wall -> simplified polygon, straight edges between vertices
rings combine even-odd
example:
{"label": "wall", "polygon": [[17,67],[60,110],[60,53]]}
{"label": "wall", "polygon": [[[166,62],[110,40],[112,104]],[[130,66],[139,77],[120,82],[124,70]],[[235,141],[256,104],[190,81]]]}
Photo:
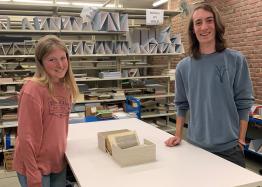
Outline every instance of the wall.
{"label": "wall", "polygon": [[[254,95],[256,99],[256,103],[262,104],[262,1],[260,0],[205,0],[208,2],[216,6],[220,12],[225,24],[226,28],[226,32],[225,37],[227,41],[228,47],[242,52],[246,56],[251,75],[252,80],[254,89]],[[188,47],[187,42],[188,42],[186,33],[187,27],[188,16],[184,15],[180,15],[172,18],[173,33],[182,33],[182,42],[184,43],[185,51],[187,51]],[[186,54],[184,55],[180,55],[172,58],[172,67],[175,67],[178,61],[183,58]],[[171,0],[169,5],[170,9],[176,9],[179,5],[179,0]],[[162,59],[160,58],[153,58],[154,63],[161,63]],[[187,0],[188,4],[192,4],[192,0]]]}

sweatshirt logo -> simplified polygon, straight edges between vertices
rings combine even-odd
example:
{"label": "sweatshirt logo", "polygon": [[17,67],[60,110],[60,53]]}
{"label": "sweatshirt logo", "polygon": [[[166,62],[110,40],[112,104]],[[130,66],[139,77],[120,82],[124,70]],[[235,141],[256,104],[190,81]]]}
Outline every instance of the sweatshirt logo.
{"label": "sweatshirt logo", "polygon": [[221,83],[223,83],[223,79],[224,75],[227,70],[225,65],[218,66],[217,64],[216,69],[217,76],[218,76]]}
{"label": "sweatshirt logo", "polygon": [[68,115],[70,112],[70,108],[69,104],[64,97],[56,97],[55,96],[56,100],[50,100],[49,103],[49,113],[52,115],[54,115],[61,118]]}

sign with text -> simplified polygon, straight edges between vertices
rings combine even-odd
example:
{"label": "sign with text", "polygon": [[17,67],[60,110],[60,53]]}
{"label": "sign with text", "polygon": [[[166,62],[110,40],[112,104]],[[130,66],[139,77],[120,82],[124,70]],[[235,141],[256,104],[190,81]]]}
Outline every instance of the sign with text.
{"label": "sign with text", "polygon": [[149,9],[147,9],[146,12],[146,25],[159,25],[163,24],[164,12],[163,10]]}

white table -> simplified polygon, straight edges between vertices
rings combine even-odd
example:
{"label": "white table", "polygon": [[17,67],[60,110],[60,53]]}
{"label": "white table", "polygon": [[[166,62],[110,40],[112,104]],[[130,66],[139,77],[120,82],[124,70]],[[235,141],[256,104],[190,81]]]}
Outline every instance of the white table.
{"label": "white table", "polygon": [[[179,146],[170,148],[164,145],[164,141],[171,136],[171,135],[148,124],[137,119],[131,119],[113,120],[87,123],[71,124],[69,128],[68,145],[66,153],[66,157],[80,187],[229,187],[250,184],[245,186],[255,187],[262,186],[262,177],[255,173],[241,167],[199,148],[192,145],[184,141]],[[119,129],[127,129],[136,130],[141,143],[145,137],[156,144],[156,155],[157,161],[145,164],[121,168],[109,155],[98,149],[97,132],[101,132]]]}

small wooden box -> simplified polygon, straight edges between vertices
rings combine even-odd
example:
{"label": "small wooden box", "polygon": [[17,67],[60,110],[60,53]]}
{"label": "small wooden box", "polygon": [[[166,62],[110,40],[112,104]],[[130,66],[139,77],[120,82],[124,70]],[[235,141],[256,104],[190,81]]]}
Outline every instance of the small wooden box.
{"label": "small wooden box", "polygon": [[[112,156],[115,161],[122,167],[141,164],[155,161],[156,159],[156,145],[150,141],[145,139],[144,140],[144,144],[142,144],[135,146],[123,149],[118,146],[119,145],[113,144],[112,147]],[[108,136],[109,135],[126,132],[130,131],[127,129],[123,129],[121,130],[103,132],[99,132],[98,135],[98,147],[104,152],[108,152],[106,147],[107,145],[106,140]]]}

